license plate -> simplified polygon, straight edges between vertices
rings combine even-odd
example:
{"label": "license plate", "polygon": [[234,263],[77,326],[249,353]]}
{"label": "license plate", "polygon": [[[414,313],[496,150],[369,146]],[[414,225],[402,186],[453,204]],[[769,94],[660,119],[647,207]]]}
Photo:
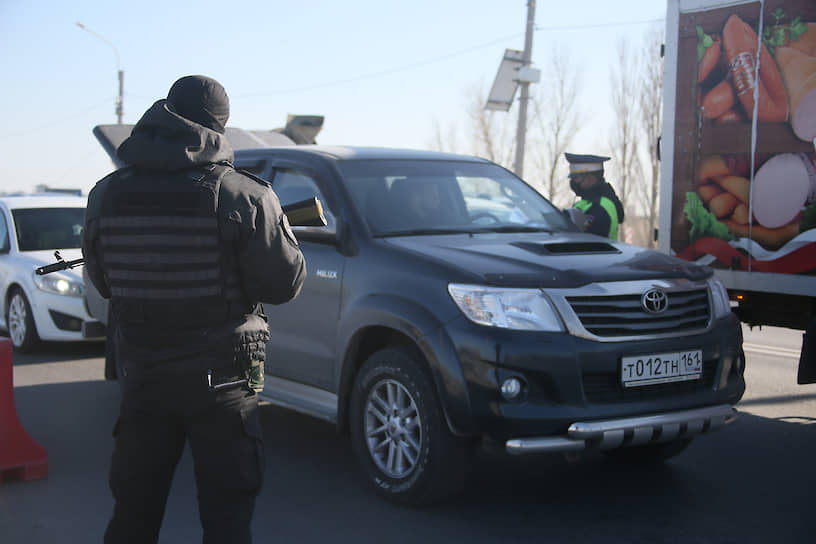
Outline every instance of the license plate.
{"label": "license plate", "polygon": [[644,355],[622,358],[621,367],[621,381],[624,387],[633,387],[682,381],[697,380],[702,376],[702,350],[691,350],[678,352]]}

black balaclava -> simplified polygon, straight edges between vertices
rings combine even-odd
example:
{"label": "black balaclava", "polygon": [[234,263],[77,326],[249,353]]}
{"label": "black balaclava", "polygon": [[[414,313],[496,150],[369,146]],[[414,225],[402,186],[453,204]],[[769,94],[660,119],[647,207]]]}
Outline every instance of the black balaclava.
{"label": "black balaclava", "polygon": [[174,112],[189,120],[222,134],[224,134],[227,121],[229,117],[229,99],[223,86],[214,79],[199,75],[181,77],[172,86],[167,97],[167,101]]}
{"label": "black balaclava", "polygon": [[599,186],[605,181],[603,177],[603,170],[596,172],[591,173],[596,177],[596,183],[587,189],[583,189],[578,186],[577,180],[574,176],[570,178],[570,188],[576,195],[582,198],[589,199],[588,197],[592,196],[599,190]]}

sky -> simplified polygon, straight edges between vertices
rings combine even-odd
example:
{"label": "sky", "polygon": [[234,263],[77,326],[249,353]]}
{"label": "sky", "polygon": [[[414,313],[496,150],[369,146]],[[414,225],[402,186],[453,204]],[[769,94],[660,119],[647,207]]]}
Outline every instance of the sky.
{"label": "sky", "polygon": [[[123,123],[134,124],[154,101],[165,97],[174,80],[188,74],[205,74],[222,82],[231,100],[230,126],[263,131],[284,126],[288,114],[324,115],[325,121],[317,140],[319,144],[433,148],[437,128],[454,129],[461,144],[468,142],[467,101],[475,89],[488,93],[506,48],[523,50],[528,6],[526,0],[421,0],[381,2],[358,0],[163,1],[118,2],[91,0],[0,0],[0,116],[4,129],[0,134],[0,192],[30,192],[38,185],[87,191],[114,167],[91,132],[95,125],[116,123],[117,70],[124,71]],[[542,69],[541,85],[546,83],[545,67],[552,48],[561,48],[581,69],[580,108],[586,122],[576,137],[574,153],[603,153],[610,122],[609,69],[616,65],[616,44],[623,38],[639,43],[650,25],[664,26],[666,3],[659,0],[537,0],[532,55],[534,68]]]}

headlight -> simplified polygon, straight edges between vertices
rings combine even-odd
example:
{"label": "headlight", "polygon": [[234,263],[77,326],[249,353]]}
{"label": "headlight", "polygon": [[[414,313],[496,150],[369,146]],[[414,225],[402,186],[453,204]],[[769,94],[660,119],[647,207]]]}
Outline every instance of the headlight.
{"label": "headlight", "polygon": [[478,324],[509,329],[563,332],[560,318],[549,299],[541,290],[533,289],[494,288],[474,285],[450,284],[448,288],[449,293],[454,301],[467,318]]}
{"label": "headlight", "polygon": [[84,287],[82,283],[70,280],[57,274],[38,275],[34,272],[33,277],[34,284],[40,289],[47,292],[66,296],[81,297],[84,293]]}
{"label": "headlight", "polygon": [[722,281],[713,276],[708,282],[712,297],[714,318],[721,318],[731,314],[731,309],[729,297],[726,289]]}

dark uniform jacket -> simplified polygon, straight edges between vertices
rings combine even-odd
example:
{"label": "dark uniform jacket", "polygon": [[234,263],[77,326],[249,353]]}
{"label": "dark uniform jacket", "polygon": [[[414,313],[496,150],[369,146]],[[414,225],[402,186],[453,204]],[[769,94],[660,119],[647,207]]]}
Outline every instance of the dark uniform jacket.
{"label": "dark uniform jacket", "polygon": [[204,359],[246,364],[248,360],[263,360],[269,329],[260,303],[281,304],[297,296],[306,275],[304,259],[275,193],[267,185],[236,172],[230,165],[234,152],[223,135],[177,115],[165,100],[159,100],[147,111],[117,153],[128,166],[99,181],[89,194],[83,238],[83,253],[88,276],[101,295],[111,299],[111,317],[117,321],[117,356],[122,358],[125,367]]}
{"label": "dark uniform jacket", "polygon": [[586,214],[591,221],[586,231],[616,240],[618,239],[618,227],[624,220],[624,208],[611,185],[603,179],[584,194],[580,195],[582,199],[574,206]]}

